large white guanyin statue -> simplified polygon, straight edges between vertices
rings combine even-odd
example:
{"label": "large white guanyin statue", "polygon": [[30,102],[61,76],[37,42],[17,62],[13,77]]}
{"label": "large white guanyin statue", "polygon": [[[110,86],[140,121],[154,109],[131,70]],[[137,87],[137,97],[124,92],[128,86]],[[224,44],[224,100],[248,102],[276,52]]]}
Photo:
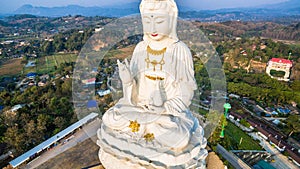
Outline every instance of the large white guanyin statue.
{"label": "large white guanyin statue", "polygon": [[144,40],[137,45],[133,53],[130,63],[126,60],[122,63],[118,61],[119,73],[123,86],[123,97],[115,106],[111,108],[103,115],[101,128],[98,131],[98,139],[97,144],[100,146],[99,157],[102,164],[106,169],[139,169],[192,168],[205,168],[205,159],[207,155],[206,146],[203,130],[198,121],[188,109],[193,97],[194,91],[197,87],[195,82],[193,64],[191,53],[187,46],[177,38],[176,30],[178,11],[176,4],[173,0],[142,0],[140,7],[144,33]]}

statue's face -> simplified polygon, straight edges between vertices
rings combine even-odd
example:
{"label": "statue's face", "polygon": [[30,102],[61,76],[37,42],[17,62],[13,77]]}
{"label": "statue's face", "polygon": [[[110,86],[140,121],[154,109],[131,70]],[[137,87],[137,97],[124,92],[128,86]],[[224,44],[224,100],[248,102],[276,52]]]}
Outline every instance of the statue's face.
{"label": "statue's face", "polygon": [[171,32],[170,16],[169,15],[166,11],[155,10],[153,11],[147,10],[142,16],[142,18],[144,33],[150,39],[157,41],[164,40],[162,39],[168,38]]}

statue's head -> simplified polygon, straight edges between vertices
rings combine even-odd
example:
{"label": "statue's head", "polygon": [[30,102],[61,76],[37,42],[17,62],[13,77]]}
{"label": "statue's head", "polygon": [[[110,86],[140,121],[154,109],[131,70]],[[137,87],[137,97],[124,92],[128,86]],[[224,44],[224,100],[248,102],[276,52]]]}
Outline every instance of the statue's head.
{"label": "statue's head", "polygon": [[144,39],[145,41],[149,40],[160,41],[167,38],[170,38],[175,41],[178,41],[176,30],[178,14],[178,9],[176,4],[174,0],[142,0],[141,4],[140,5],[140,9],[143,25],[144,35]]}

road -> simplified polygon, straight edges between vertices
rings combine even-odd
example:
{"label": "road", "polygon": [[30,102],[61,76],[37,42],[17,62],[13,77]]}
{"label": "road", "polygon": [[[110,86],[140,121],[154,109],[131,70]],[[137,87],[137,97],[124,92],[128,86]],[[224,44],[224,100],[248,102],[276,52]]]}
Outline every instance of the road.
{"label": "road", "polygon": [[298,169],[298,167],[294,165],[291,161],[289,161],[287,157],[282,154],[275,148],[270,145],[269,142],[268,142],[255,134],[256,133],[251,133],[251,136],[254,138],[259,140],[260,141],[260,145],[268,152],[272,155],[274,155],[273,157],[275,160],[275,162],[270,164],[273,166],[277,169]]}
{"label": "road", "polygon": [[218,143],[217,148],[217,152],[222,155],[222,157],[226,159],[235,169],[251,169],[251,167],[250,167],[240,159],[233,154],[229,152],[224,148],[220,145]]}
{"label": "road", "polygon": [[52,158],[60,154],[82,142],[93,136],[95,136],[97,131],[100,127],[100,121],[97,117],[97,119],[91,122],[85,126],[80,130],[76,132],[73,136],[69,137],[70,139],[63,144],[60,144],[44,153],[43,154],[27,164],[25,167],[26,168],[31,169],[35,168]]}

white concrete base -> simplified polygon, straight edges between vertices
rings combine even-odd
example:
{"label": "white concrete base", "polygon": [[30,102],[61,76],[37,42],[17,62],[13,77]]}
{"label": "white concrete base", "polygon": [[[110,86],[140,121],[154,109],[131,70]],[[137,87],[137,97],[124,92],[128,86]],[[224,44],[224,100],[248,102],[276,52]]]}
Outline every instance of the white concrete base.
{"label": "white concrete base", "polygon": [[200,132],[201,127],[199,125],[198,131],[193,134],[189,144],[184,149],[178,150],[173,150],[169,148],[164,147],[160,147],[155,144],[151,144],[140,142],[136,142],[133,140],[127,138],[120,133],[113,133],[103,125],[98,131],[98,139],[97,143],[100,147],[99,158],[103,165],[107,169],[206,169],[205,160],[207,155],[207,151],[205,148],[206,144],[206,140]]}
{"label": "white concrete base", "polygon": [[206,165],[204,160],[202,161],[198,161],[197,163],[193,164],[188,167],[179,166],[167,167],[157,166],[154,164],[150,162],[141,161],[137,163],[133,163],[133,162],[126,158],[123,158],[116,155],[113,155],[104,151],[105,150],[101,149],[99,151],[99,157],[103,167],[106,169],[168,169],[206,169]]}

